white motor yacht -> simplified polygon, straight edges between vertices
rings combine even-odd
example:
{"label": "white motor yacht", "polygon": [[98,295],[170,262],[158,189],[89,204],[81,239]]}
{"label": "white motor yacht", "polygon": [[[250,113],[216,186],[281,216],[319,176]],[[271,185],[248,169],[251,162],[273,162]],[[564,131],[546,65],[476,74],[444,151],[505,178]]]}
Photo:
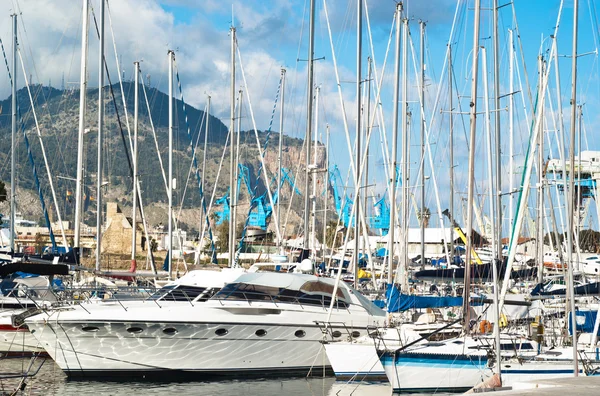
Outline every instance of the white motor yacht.
{"label": "white motor yacht", "polygon": [[[209,300],[201,303],[202,293],[194,295],[189,288],[182,294],[177,287],[164,294],[157,293],[153,299],[72,306],[45,312],[25,319],[32,333],[55,361],[70,376],[156,375],[162,372],[216,376],[244,376],[251,375],[308,373],[311,368],[330,367],[322,343],[323,339],[358,338],[366,333],[368,326],[382,325],[386,314],[348,285],[340,284],[334,295],[335,280],[309,275],[281,273],[252,273],[243,275],[221,289]],[[333,311],[328,310],[334,298]]]}

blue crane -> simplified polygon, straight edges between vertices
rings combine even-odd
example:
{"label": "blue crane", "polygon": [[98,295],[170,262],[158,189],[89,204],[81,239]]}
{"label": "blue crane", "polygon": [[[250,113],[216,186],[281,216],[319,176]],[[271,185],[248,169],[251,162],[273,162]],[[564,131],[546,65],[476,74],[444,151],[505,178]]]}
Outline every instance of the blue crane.
{"label": "blue crane", "polygon": [[354,218],[350,219],[350,213],[352,206],[354,203],[352,199],[345,195],[342,198],[341,192],[344,189],[339,169],[335,164],[330,171],[329,180],[330,186],[333,192],[336,212],[344,226],[354,226]]}
{"label": "blue crane", "polygon": [[[222,210],[216,210],[215,213],[216,225],[221,225],[225,221],[229,221],[230,217],[230,192],[229,189],[223,197],[219,198],[215,201],[215,205],[222,206]],[[239,197],[239,193],[241,186],[242,179],[246,187],[248,193],[251,198],[252,196],[252,191],[250,183],[250,173],[249,168],[242,164],[238,164],[237,192]]]}
{"label": "blue crane", "polygon": [[[370,229],[376,229],[381,230],[381,235],[385,236],[388,234],[390,222],[390,209],[389,204],[385,199],[387,192],[379,200],[374,203],[375,214],[370,218]],[[400,171],[399,167],[400,166],[396,165],[396,183],[397,185],[401,184]]]}
{"label": "blue crane", "polygon": [[370,218],[370,229],[376,229],[381,230],[381,235],[384,236],[388,235],[390,220],[390,210],[389,205],[385,199],[385,193],[384,196],[374,203],[375,214]]}
{"label": "blue crane", "polygon": [[[268,222],[272,214],[273,208],[269,203],[266,191],[261,196],[257,197],[252,200],[250,214],[249,212],[248,226],[258,227],[266,231]],[[273,195],[273,204],[275,205],[279,198],[279,193],[286,181],[289,183],[293,190],[298,195],[302,195],[296,186],[294,179],[289,170],[282,167],[281,169],[282,173],[281,182]],[[276,185],[277,181],[276,177],[274,176],[271,181],[271,186]]]}

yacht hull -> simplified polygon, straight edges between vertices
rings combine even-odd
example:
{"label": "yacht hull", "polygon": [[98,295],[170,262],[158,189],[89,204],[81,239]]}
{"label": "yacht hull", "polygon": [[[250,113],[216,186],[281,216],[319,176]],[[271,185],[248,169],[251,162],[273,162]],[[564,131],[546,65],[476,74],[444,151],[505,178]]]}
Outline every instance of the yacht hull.
{"label": "yacht hull", "polygon": [[[46,351],[69,376],[109,376],[134,374],[143,375],[154,372],[171,371],[201,373],[213,376],[249,376],[281,373],[287,375],[294,373],[306,375],[311,369],[320,371],[331,367],[321,341],[324,337],[321,328],[314,324],[303,323],[283,325],[275,325],[267,323],[153,322],[119,322],[55,323],[49,321],[44,324],[30,323],[30,327]],[[332,329],[341,333],[346,329]],[[359,327],[352,331],[361,331]]]}

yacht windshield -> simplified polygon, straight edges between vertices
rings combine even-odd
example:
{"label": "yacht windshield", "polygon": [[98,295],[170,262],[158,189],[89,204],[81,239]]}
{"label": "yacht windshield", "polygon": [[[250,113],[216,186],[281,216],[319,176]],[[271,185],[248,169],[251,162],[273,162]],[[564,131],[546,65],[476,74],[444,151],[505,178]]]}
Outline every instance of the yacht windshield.
{"label": "yacht windshield", "polygon": [[[323,282],[313,281],[307,281],[298,290],[265,285],[242,283],[232,283],[227,285],[214,296],[215,299],[230,300],[255,301],[269,301],[285,303],[313,305],[329,307],[333,290],[333,286]],[[350,304],[348,300],[341,289],[338,289],[336,295],[337,308],[345,308]]]}
{"label": "yacht windshield", "polygon": [[212,288],[208,288],[182,285],[172,285],[168,286],[165,286],[154,293],[149,299],[164,301],[205,301],[211,297],[215,292],[216,290]]}

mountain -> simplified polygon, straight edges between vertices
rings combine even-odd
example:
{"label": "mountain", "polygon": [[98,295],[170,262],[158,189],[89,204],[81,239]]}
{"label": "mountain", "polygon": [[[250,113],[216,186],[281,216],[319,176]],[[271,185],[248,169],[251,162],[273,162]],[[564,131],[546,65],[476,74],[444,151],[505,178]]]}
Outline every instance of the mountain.
{"label": "mountain", "polygon": [[[63,218],[72,220],[74,208],[79,112],[79,90],[62,90],[40,85],[31,85],[31,89],[41,133]],[[154,88],[146,87],[152,119],[156,133],[157,144],[155,144],[149,116],[142,89],[140,93],[138,156],[138,167],[145,209],[151,224],[166,221],[167,195],[158,156],[160,152],[166,174],[167,170],[168,128],[168,96]],[[200,222],[199,211],[200,196],[192,162],[192,142],[198,142],[196,153],[198,165],[202,166],[204,135],[204,112],[186,104],[184,113],[182,101],[177,100],[174,109],[174,175],[177,180],[177,187],[174,193],[174,206],[190,211],[190,216],[183,216],[182,221],[195,230]],[[120,86],[116,84],[104,90],[103,106],[105,110],[104,179],[108,182],[105,193],[105,200],[118,201],[124,209],[131,205],[131,174],[128,157],[130,143]],[[20,122],[17,141],[17,180],[19,193],[29,191],[28,196],[37,192],[21,126],[23,127],[28,138],[47,206],[50,210],[52,219],[56,219],[51,194],[27,89],[23,88],[18,91],[18,106],[20,110]],[[87,94],[86,109],[86,132],[84,140],[84,179],[86,203],[84,221],[90,225],[95,224],[95,194],[97,159],[97,119],[98,89],[90,89]],[[209,116],[209,131],[206,175],[207,197],[212,193],[228,132],[227,128],[217,117]],[[10,180],[11,108],[11,96],[0,102],[0,178],[8,184]],[[240,162],[247,165],[255,179],[259,162],[254,131],[240,133],[241,147]],[[286,137],[286,155],[284,165],[295,170],[301,159],[302,140]],[[270,176],[277,170],[276,152],[279,134],[273,132],[265,158]],[[131,136],[133,135],[134,83],[123,82]],[[216,198],[227,193],[229,169],[228,151],[224,158],[219,181],[216,185]],[[27,217],[39,220],[42,208],[28,199],[27,205],[18,205],[20,211]],[[265,189],[262,177],[258,182],[257,190],[260,194]],[[266,132],[259,132],[260,140],[264,144]],[[186,114],[190,130],[186,126]],[[0,210],[7,211],[4,205]]]}

